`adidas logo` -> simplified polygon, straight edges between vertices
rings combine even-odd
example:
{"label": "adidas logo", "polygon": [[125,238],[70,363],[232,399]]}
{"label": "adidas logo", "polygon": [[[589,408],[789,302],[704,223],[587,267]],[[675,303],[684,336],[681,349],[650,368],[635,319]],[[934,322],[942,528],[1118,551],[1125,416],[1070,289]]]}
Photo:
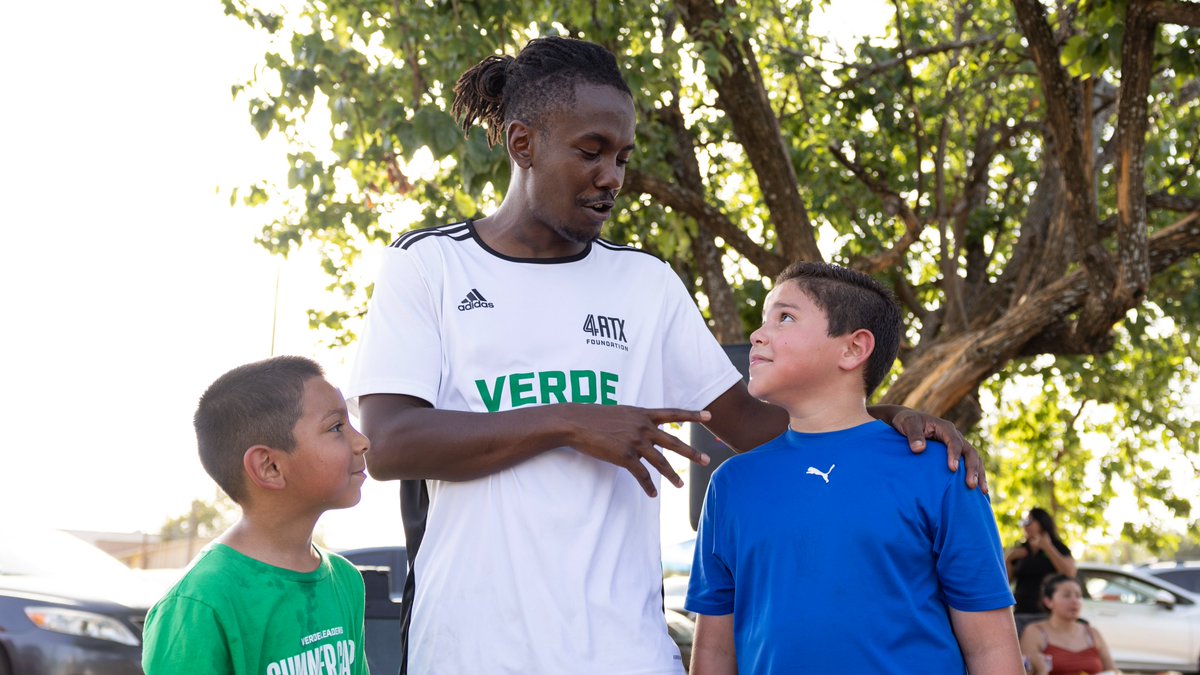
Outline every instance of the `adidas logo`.
{"label": "adidas logo", "polygon": [[494,304],[487,301],[477,289],[472,288],[465,298],[460,303],[457,308],[460,311],[466,311],[477,308],[493,308]]}

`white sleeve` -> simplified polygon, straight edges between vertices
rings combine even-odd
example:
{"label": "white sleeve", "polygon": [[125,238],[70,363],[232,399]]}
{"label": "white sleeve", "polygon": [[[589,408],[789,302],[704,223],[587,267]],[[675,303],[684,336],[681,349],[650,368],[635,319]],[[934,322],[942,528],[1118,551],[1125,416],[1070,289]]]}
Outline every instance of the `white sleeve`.
{"label": "white sleeve", "polygon": [[436,406],[441,377],[442,347],[440,294],[433,291],[430,278],[417,258],[404,248],[390,247],[386,251],[368,308],[364,329],[358,340],[358,352],[350,371],[348,387],[345,393],[350,411],[357,415],[359,396],[378,393],[403,394],[416,397]]}
{"label": "white sleeve", "polygon": [[663,342],[664,406],[695,410],[703,409],[737,382],[742,377],[711,332],[695,302],[682,283],[673,272],[668,272],[669,280],[665,285],[666,296],[663,305],[666,315],[663,325],[666,332]]}

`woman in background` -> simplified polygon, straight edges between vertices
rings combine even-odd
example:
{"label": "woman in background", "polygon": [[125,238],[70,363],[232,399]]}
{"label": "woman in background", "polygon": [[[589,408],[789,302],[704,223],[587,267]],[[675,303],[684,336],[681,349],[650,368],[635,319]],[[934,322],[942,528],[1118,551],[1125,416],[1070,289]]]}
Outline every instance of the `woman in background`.
{"label": "woman in background", "polygon": [[1041,590],[1043,582],[1050,575],[1057,574],[1073,578],[1077,570],[1069,549],[1059,537],[1055,523],[1048,512],[1036,507],[1031,509],[1022,524],[1027,539],[1006,553],[1006,567],[1010,582],[1015,584],[1014,589],[1015,604],[1014,611],[1018,632],[1029,622],[1044,617],[1047,608],[1042,604]]}
{"label": "woman in background", "polygon": [[1037,675],[1067,675],[1113,673],[1117,672],[1107,645],[1099,632],[1088,624],[1079,621],[1082,604],[1082,588],[1075,579],[1062,575],[1055,575],[1047,579],[1040,594],[1044,605],[1051,613],[1047,619],[1029,624],[1021,635],[1021,648],[1033,673]]}

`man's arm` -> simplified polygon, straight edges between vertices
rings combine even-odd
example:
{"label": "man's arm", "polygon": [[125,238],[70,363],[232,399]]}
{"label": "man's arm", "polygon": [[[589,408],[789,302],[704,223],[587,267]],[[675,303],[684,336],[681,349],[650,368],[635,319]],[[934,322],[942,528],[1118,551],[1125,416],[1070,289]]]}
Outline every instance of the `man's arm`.
{"label": "man's arm", "polygon": [[713,616],[697,614],[690,670],[691,675],[737,675],[737,667],[733,631],[733,614]]}
{"label": "man's arm", "polygon": [[[782,434],[788,427],[789,418],[786,410],[756,399],[750,395],[744,382],[738,381],[706,408],[713,416],[705,425],[716,437],[738,452],[751,450]],[[888,424],[909,439],[910,448],[917,453],[925,451],[926,439],[938,440],[947,446],[949,470],[957,471],[961,456],[966,462],[965,480],[969,488],[980,487],[984,494],[988,492],[986,475],[979,455],[950,422],[900,406],[881,405],[868,407],[868,412],[875,418]]]}
{"label": "man's arm", "polygon": [[1006,608],[980,612],[964,612],[950,608],[950,615],[953,629],[963,653],[968,672],[972,675],[1021,675],[1025,672],[1016,636],[1014,621],[1010,609]]}
{"label": "man's arm", "polygon": [[708,457],[658,427],[662,424],[677,422],[708,422],[709,412],[579,404],[558,404],[490,413],[459,412],[433,409],[428,402],[410,396],[391,394],[363,395],[359,403],[362,430],[371,440],[371,449],[365,456],[370,474],[378,480],[426,478],[456,481],[470,480],[495,473],[553,448],[568,446],[578,451],[629,470],[649,496],[657,494],[650,473],[642,463],[643,458],[678,488],[683,483],[658,448],[669,450],[701,464],[708,464]]}

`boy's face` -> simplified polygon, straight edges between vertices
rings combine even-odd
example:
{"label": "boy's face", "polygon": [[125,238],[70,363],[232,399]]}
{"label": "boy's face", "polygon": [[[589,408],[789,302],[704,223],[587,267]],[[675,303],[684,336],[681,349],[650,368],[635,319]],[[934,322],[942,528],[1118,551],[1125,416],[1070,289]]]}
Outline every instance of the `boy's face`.
{"label": "boy's face", "polygon": [[786,408],[791,394],[805,391],[837,374],[839,361],[843,353],[843,340],[828,336],[828,321],[826,315],[793,280],[775,287],[765,298],[763,325],[751,334],[751,348],[749,360],[749,392],[757,398]]}
{"label": "boy's face", "polygon": [[323,378],[313,377],[305,382],[302,403],[303,413],[292,428],[296,446],[285,460],[287,464],[285,474],[287,488],[301,504],[310,504],[323,510],[351,507],[359,502],[361,487],[366,478],[364,453],[369,449],[369,440],[349,423],[346,405],[340,392]]}

